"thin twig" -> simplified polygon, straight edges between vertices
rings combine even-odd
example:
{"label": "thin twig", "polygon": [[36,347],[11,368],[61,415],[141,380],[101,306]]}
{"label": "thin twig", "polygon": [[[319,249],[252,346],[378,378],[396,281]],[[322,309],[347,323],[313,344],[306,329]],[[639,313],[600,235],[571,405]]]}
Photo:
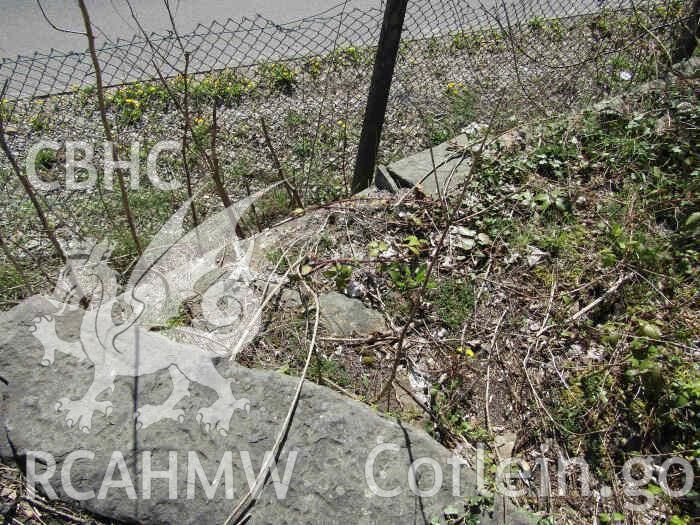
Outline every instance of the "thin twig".
{"label": "thin twig", "polygon": [[80,524],[84,524],[89,523],[88,521],[72,514],[67,513],[45,504],[35,499],[28,496],[24,496],[23,498],[27,503],[44,511],[55,515],[69,521]]}
{"label": "thin twig", "polygon": [[40,0],[36,0],[39,8],[44,19],[50,26],[53,29],[60,32],[70,34],[75,34],[79,35],[86,36],[85,32],[76,31],[58,27],[52,22],[45,11],[43,6]]}
{"label": "thin twig", "polygon": [[[309,162],[309,167],[303,185],[303,192],[305,196],[308,192],[309,184],[316,157],[317,149],[321,128],[321,122],[331,84],[329,75],[324,87],[323,93],[317,116],[314,137],[312,144],[312,149],[311,158]],[[344,0],[339,18],[337,29],[335,33],[333,44],[329,56],[336,57],[336,52],[347,7],[348,0]],[[335,73],[337,66],[337,60],[334,58],[332,62],[332,73]],[[303,165],[302,170],[303,173]]]}
{"label": "thin twig", "polygon": [[556,281],[553,281],[551,289],[545,318],[539,330],[536,335],[535,342],[529,346],[526,354],[521,363],[522,368],[533,395],[539,407],[547,416],[552,423],[563,432],[571,435],[575,435],[579,436],[598,433],[597,432],[579,433],[572,431],[557,421],[551,414],[543,402],[530,376],[528,369],[528,362],[533,349],[538,350],[541,336],[549,329],[548,322],[551,311],[556,285]]}
{"label": "thin twig", "polygon": [[[185,127],[185,133],[191,137],[196,150],[205,166],[213,177],[216,170],[214,163],[201,139],[199,135],[194,132],[192,125],[191,116],[186,99],[184,107],[171,88],[171,87],[153,58],[151,58],[151,64],[157,75],[160,83],[163,88],[167,93],[170,100],[174,105],[176,110],[183,116]],[[160,53],[153,43],[149,35],[138,19],[129,0],[126,1],[127,5],[130,11],[131,16],[155,56]],[[188,79],[186,76],[185,81],[185,97],[187,97],[188,83]],[[189,66],[189,59],[186,52],[186,65]],[[177,35],[177,29],[173,24],[173,30]]]}
{"label": "thin twig", "polygon": [[[217,107],[216,100],[212,105],[212,123],[210,131],[211,143],[210,152],[211,150],[212,176],[216,190],[225,208],[229,208],[231,206],[232,202],[223,184],[217,150],[218,128]],[[243,236],[237,223],[237,235],[242,238]]]}
{"label": "thin twig", "polygon": [[575,314],[566,320],[565,324],[573,323],[593,309],[602,302],[610,295],[618,290],[624,283],[632,278],[632,273],[621,275],[615,283],[598,298],[580,310]]}
{"label": "thin twig", "polygon": [[[434,269],[446,239],[464,200],[471,181],[479,164],[499,107],[502,100],[503,95],[496,105],[487,129],[478,150],[472,153],[472,161],[454,210],[448,217],[432,256],[429,261],[424,280],[417,294],[413,297],[408,317],[400,334],[390,376],[385,385],[376,399],[377,401],[387,395],[396,377],[399,364],[405,353],[404,342],[410,326],[412,325],[428,286]],[[463,162],[466,156],[471,150],[465,149],[457,166]]]}
{"label": "thin twig", "polygon": [[[196,209],[196,205],[193,199],[193,190],[188,155],[188,130],[189,126],[186,124],[190,121],[189,106],[189,67],[190,55],[183,49],[185,60],[185,66],[183,78],[184,83],[183,92],[183,102],[185,125],[183,127],[181,154],[183,162],[183,167],[185,174],[188,199],[192,200],[191,205],[191,210],[194,229],[199,225]],[[168,12],[170,13],[169,5]],[[178,39],[179,42],[179,34]]]}
{"label": "thin twig", "polygon": [[362,401],[357,396],[326,377],[321,376],[321,382],[326,384],[331,387],[337,390],[348,397],[357,401]]}
{"label": "thin twig", "polygon": [[293,186],[285,175],[283,169],[270,138],[264,117],[261,117],[260,121],[262,130],[266,144],[272,158],[273,164],[278,173],[280,179],[283,183],[291,199],[294,203],[295,207],[303,209],[304,207],[302,200],[295,186]]}
{"label": "thin twig", "polygon": [[[490,412],[490,373],[491,355],[496,347],[496,341],[503,320],[508,312],[508,310],[504,310],[493,333],[490,344],[487,357],[487,362],[485,394],[485,417],[487,429],[489,433],[493,432],[491,423]],[[497,447],[496,451],[500,460],[500,454]]]}
{"label": "thin twig", "polygon": [[[21,171],[18,163],[5,137],[5,125],[2,112],[0,112],[0,148],[8,159],[13,170],[30,200],[35,210],[44,231],[54,248],[59,258],[65,263],[66,258],[65,254],[60,244],[57,239],[54,228],[49,222],[47,217],[38,199],[37,194],[27,176]],[[6,80],[0,93],[0,100],[3,99],[7,90],[8,81]]]}
{"label": "thin twig", "polygon": [[275,442],[255,481],[254,485],[240,501],[227,518],[223,525],[238,524],[246,520],[247,516],[241,516],[242,512],[246,510],[251,502],[257,499],[269,474],[269,470],[272,463],[278,457],[282,444],[286,437],[293,419],[314,351],[320,318],[320,306],[318,296],[305,280],[297,266],[297,273],[301,282],[309,293],[313,296],[315,304],[315,316],[311,339],[304,367],[286,417]]}
{"label": "thin twig", "polygon": [[[90,17],[84,0],[78,0],[81,13],[85,29],[85,34],[88,40],[89,50],[96,79],[96,83],[98,100],[99,111],[106,140],[111,143],[112,159],[118,161],[118,150],[107,115],[106,105],[104,93],[104,88],[101,69],[97,55],[95,43],[95,38],[92,29]],[[120,170],[115,170],[120,190],[121,202],[128,224],[129,229],[137,251],[140,256],[143,251],[138,235],[128,199],[127,190],[123,174]]]}
{"label": "thin twig", "polygon": [[176,26],[174,15],[171,9],[169,0],[164,0],[164,2],[169,18],[172,28],[178,43],[183,54],[187,55],[188,54],[185,50],[183,43]]}

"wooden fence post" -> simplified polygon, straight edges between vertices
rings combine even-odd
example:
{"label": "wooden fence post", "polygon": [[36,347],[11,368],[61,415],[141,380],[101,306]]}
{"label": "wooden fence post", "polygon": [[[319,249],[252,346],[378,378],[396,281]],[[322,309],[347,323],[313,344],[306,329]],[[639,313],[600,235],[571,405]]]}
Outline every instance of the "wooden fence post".
{"label": "wooden fence post", "polygon": [[700,36],[700,0],[693,0],[690,10],[689,17],[685,23],[681,24],[680,31],[673,50],[673,61],[676,63],[690,58],[693,54],[697,44],[697,41]]}
{"label": "wooden fence post", "polygon": [[377,50],[371,84],[368,97],[352,185],[353,194],[360,192],[371,184],[384,122],[390,90],[394,72],[405,16],[408,0],[388,0],[385,10],[382,28]]}

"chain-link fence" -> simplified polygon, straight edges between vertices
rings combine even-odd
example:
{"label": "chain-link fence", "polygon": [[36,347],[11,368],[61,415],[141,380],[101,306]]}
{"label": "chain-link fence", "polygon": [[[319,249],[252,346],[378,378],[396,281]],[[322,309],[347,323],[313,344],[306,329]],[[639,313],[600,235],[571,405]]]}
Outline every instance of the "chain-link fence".
{"label": "chain-link fence", "polygon": [[[305,57],[329,54],[334,48],[352,46],[366,48],[376,44],[382,19],[382,7],[346,10],[341,3],[319,15],[284,24],[278,24],[261,16],[251,19],[214,21],[208,26],[198,25],[193,31],[178,35],[173,31],[161,34],[140,35],[105,43],[97,52],[106,85],[114,86],[157,78],[156,67],[167,77],[175,75],[184,69],[183,48],[190,53],[190,73],[203,73],[222,69],[246,67],[268,62],[296,60]],[[573,17],[593,17],[622,10],[650,14],[654,9],[662,16],[656,22],[665,25],[678,23],[682,17],[682,2],[630,2],[626,0],[581,0],[577,2],[519,0],[515,2],[475,2],[459,0],[417,1],[410,1],[404,34],[407,41],[454,36],[460,33],[483,33],[496,32],[512,34],[546,19],[569,20]],[[52,50],[48,53],[35,52],[31,55],[0,59],[0,82],[8,81],[7,98],[29,98],[66,93],[95,83],[89,52],[65,52]],[[548,34],[545,30],[538,40],[542,43],[549,39],[547,50],[536,49],[537,62],[555,69],[574,66],[568,58],[574,58],[576,63],[592,59],[591,55],[577,55],[582,46],[599,54],[614,51],[613,43],[634,46],[634,42],[619,42],[626,35],[624,31],[599,47],[583,39],[573,48],[556,45],[564,42],[555,31]],[[658,30],[657,23],[648,30]],[[514,61],[510,67],[518,67]]]}
{"label": "chain-link fence", "polygon": [[[106,84],[108,109],[121,142],[137,138],[149,143],[182,137],[182,116],[172,98],[182,96],[186,55],[193,135],[209,136],[213,107],[217,106],[221,156],[225,182],[233,194],[277,178],[278,173],[260,127],[264,119],[282,168],[301,190],[306,203],[321,203],[347,196],[382,18],[382,7],[362,10],[337,6],[319,15],[282,25],[261,18],[216,22],[188,33],[140,36],[102,46],[97,53]],[[449,139],[474,121],[485,121],[498,107],[498,124],[503,128],[578,107],[629,89],[631,85],[658,77],[669,67],[674,40],[689,15],[687,1],[615,1],[581,0],[576,2],[520,0],[482,3],[460,0],[411,0],[409,4],[379,158],[385,162]],[[0,61],[0,83],[7,81],[7,93],[2,105],[10,144],[22,161],[30,144],[46,138],[62,143],[66,140],[92,140],[103,136],[96,100],[94,74],[89,53],[53,53]],[[96,201],[94,193],[44,194],[57,224],[86,235],[105,226],[83,217]],[[154,231],[184,196],[178,195],[160,211],[154,196],[144,189],[132,196],[142,231]],[[5,224],[32,224],[17,190],[7,190],[2,198]],[[208,185],[205,169],[194,166],[195,184]],[[45,176],[61,178],[53,162],[45,162]],[[180,177],[181,166],[170,166],[172,177]],[[95,214],[104,215],[102,208],[95,206]],[[95,151],[96,164],[102,152]]]}
{"label": "chain-link fence", "polygon": [[[199,25],[191,32],[180,34],[170,31],[163,34],[135,35],[130,39],[107,42],[96,52],[102,66],[105,85],[111,86],[157,78],[156,66],[166,77],[175,75],[185,68],[181,44],[190,55],[190,73],[204,73],[227,68],[237,68],[312,55],[327,54],[332,50],[338,36],[338,45],[370,46],[376,42],[383,12],[379,9],[345,11],[337,7],[320,15],[281,25],[260,16],[252,19],[214,21],[208,26]],[[96,84],[89,52],[64,52],[53,50],[49,53],[39,53],[0,61],[0,80],[9,80],[7,96],[29,98],[70,92],[85,86]]]}

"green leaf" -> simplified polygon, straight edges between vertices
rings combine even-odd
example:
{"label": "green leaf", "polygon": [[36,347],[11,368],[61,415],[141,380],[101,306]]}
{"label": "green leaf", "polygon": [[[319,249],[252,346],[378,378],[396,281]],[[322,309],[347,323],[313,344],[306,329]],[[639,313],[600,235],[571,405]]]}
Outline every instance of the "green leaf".
{"label": "green leaf", "polygon": [[650,323],[641,323],[640,327],[642,335],[643,335],[651,339],[662,339],[662,334],[660,330],[657,326]]}
{"label": "green leaf", "polygon": [[674,404],[676,408],[682,408],[689,404],[689,399],[684,395],[682,394],[676,398]]}
{"label": "green leaf", "polygon": [[407,248],[413,255],[419,255],[422,248],[427,244],[427,240],[419,239],[415,236],[409,236],[404,239],[403,247]]}
{"label": "green leaf", "polygon": [[373,241],[368,244],[369,254],[372,257],[376,257],[390,248],[387,243],[382,241]]}
{"label": "green leaf", "polygon": [[470,251],[474,248],[476,243],[474,239],[464,239],[461,246],[465,251]]}
{"label": "green leaf", "polygon": [[689,228],[694,227],[700,225],[700,212],[695,212],[688,217],[685,223],[685,226]]}
{"label": "green leaf", "polygon": [[610,250],[606,250],[601,254],[602,256],[602,262],[605,267],[612,267],[616,265],[617,263],[617,258],[615,254],[611,251]]}
{"label": "green leaf", "polygon": [[490,245],[492,242],[491,238],[486,234],[484,233],[480,233],[477,235],[477,239],[481,245]]}
{"label": "green leaf", "polygon": [[571,209],[571,204],[568,199],[567,199],[563,197],[557,197],[555,200],[555,205],[560,211],[565,212],[569,212]]}
{"label": "green leaf", "polygon": [[533,199],[535,203],[539,204],[540,211],[545,211],[551,206],[552,202],[551,197],[546,193],[541,193],[537,195]]}
{"label": "green leaf", "polygon": [[664,492],[662,488],[652,483],[646,487],[648,491],[655,495],[660,496],[664,494]]}
{"label": "green leaf", "polygon": [[473,237],[476,235],[476,231],[470,229],[465,227],[458,227],[454,228],[454,233],[455,233],[460,236],[467,237]]}
{"label": "green leaf", "polygon": [[449,506],[444,509],[444,515],[449,518],[452,517],[458,517],[460,513],[458,509],[453,506]]}

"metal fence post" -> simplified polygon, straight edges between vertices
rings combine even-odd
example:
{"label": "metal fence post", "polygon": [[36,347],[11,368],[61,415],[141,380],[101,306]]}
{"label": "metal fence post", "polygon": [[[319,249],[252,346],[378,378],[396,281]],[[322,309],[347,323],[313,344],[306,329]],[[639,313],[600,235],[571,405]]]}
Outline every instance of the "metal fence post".
{"label": "metal fence post", "polygon": [[405,17],[408,0],[387,0],[382,27],[375,60],[371,84],[368,97],[352,185],[353,194],[363,190],[369,186],[372,180],[392,81]]}

